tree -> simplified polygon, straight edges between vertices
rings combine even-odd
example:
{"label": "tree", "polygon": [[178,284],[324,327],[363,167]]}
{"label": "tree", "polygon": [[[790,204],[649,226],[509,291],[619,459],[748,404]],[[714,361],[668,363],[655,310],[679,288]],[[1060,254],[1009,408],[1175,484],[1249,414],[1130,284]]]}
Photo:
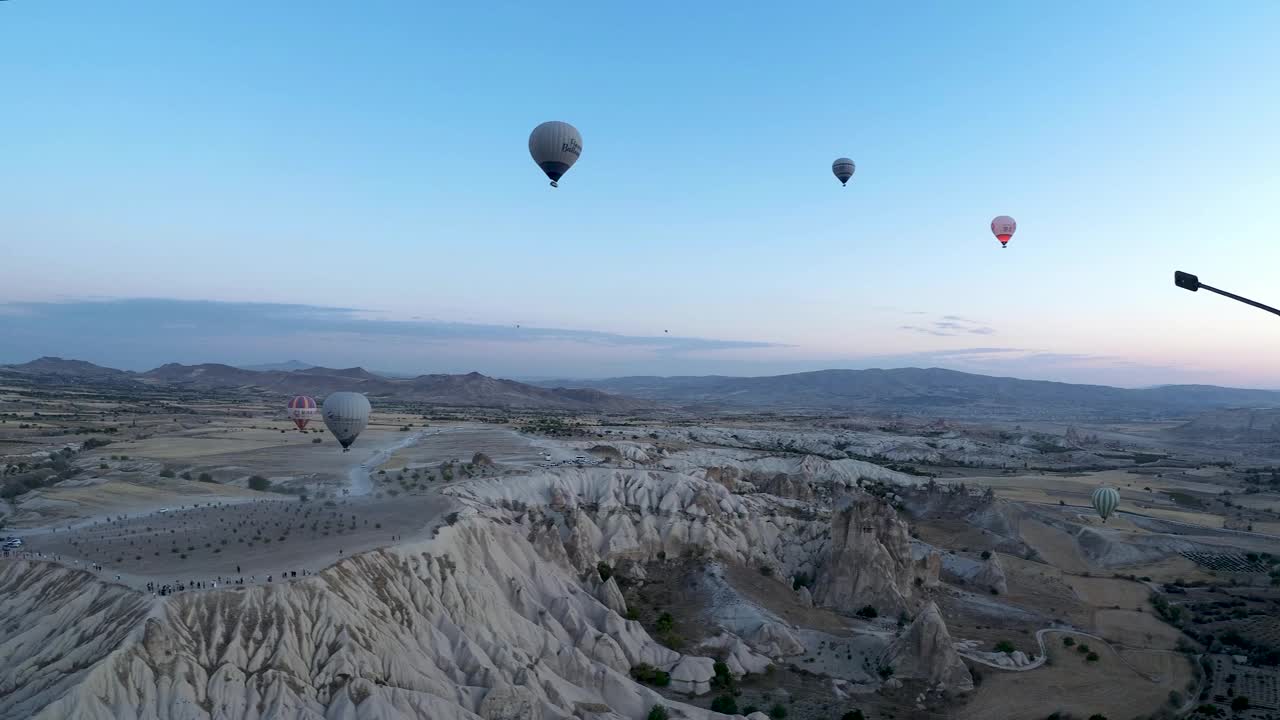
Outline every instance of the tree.
{"label": "tree", "polygon": [[995,646],[995,651],[1001,653],[1011,653],[1015,651],[1015,647],[1009,640],[1001,640]]}
{"label": "tree", "polygon": [[663,705],[654,705],[649,712],[647,716],[647,720],[669,720],[670,716],[669,712]]}
{"label": "tree", "polygon": [[865,717],[863,713],[860,709],[855,709],[844,713],[841,717],[841,720],[865,720]]}
{"label": "tree", "polygon": [[866,619],[872,619],[878,617],[878,611],[873,605],[867,605],[855,612],[857,616]]}
{"label": "tree", "polygon": [[1250,709],[1250,700],[1245,696],[1236,696],[1231,702],[1231,707],[1232,711],[1238,713]]}
{"label": "tree", "polygon": [[1099,655],[1095,652],[1090,652],[1086,657],[1087,662],[1096,662],[1100,659]]}
{"label": "tree", "polygon": [[266,478],[259,475],[254,475],[249,478],[248,483],[248,487],[253,490],[261,492],[264,492],[270,489],[272,483]]}
{"label": "tree", "polygon": [[201,472],[198,477],[198,481],[203,482],[210,483],[214,482],[212,476],[207,472]]}
{"label": "tree", "polygon": [[1066,648],[1075,645],[1075,640],[1070,637],[1063,637],[1063,644]]}
{"label": "tree", "polygon": [[736,682],[726,663],[720,661],[716,661],[713,666],[714,672],[714,676],[709,683],[713,689],[721,690],[732,693],[736,690]]}
{"label": "tree", "polygon": [[776,703],[769,709],[768,716],[774,720],[781,720],[789,715],[786,707],[780,703]]}
{"label": "tree", "polygon": [[720,695],[713,699],[710,708],[712,711],[730,715],[737,714],[737,709],[736,700],[729,694]]}
{"label": "tree", "polygon": [[613,570],[609,564],[601,560],[597,565],[597,571],[602,581],[608,581],[612,575]]}

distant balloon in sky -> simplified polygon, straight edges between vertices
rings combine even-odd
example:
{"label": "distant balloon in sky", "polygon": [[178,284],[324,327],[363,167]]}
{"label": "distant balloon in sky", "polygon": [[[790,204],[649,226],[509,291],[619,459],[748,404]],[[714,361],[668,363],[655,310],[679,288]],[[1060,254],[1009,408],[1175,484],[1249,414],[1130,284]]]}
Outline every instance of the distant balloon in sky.
{"label": "distant balloon in sky", "polygon": [[991,229],[996,238],[1000,241],[1003,247],[1007,247],[1007,244],[1017,229],[1016,221],[1011,217],[1003,215],[993,219],[991,223]]}
{"label": "distant balloon in sky", "polygon": [[1105,524],[1108,517],[1118,506],[1120,499],[1118,491],[1113,488],[1107,487],[1099,487],[1093,492],[1091,498],[1092,504]]}
{"label": "distant balloon in sky", "polygon": [[362,394],[351,392],[337,392],[327,396],[323,404],[323,418],[327,427],[343,447],[345,452],[367,425],[371,409],[368,399]]}
{"label": "distant balloon in sky", "polygon": [[832,172],[842,184],[843,187],[853,175],[856,169],[854,161],[848,158],[841,157],[836,159],[832,165]]}
{"label": "distant balloon in sky", "polygon": [[552,187],[558,187],[558,181],[575,163],[580,157],[583,145],[581,136],[577,129],[568,123],[557,121],[549,121],[541,124],[534,129],[529,138],[529,151],[534,161],[550,179]]}
{"label": "distant balloon in sky", "polygon": [[319,413],[316,402],[312,397],[300,395],[293,398],[288,402],[287,407],[288,416],[295,424],[299,430],[304,430],[310,421],[316,417]]}

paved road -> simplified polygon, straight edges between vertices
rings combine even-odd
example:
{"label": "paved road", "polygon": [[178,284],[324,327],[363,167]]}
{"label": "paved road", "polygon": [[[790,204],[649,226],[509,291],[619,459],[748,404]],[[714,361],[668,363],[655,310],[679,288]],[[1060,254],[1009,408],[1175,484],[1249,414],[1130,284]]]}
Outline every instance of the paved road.
{"label": "paved road", "polygon": [[[977,663],[1000,670],[1015,672],[1024,672],[1039,668],[1047,661],[1047,650],[1044,638],[1045,634],[1051,633],[1069,634],[1089,638],[1109,647],[1128,668],[1137,674],[1154,683],[1162,681],[1162,676],[1148,674],[1138,669],[1128,662],[1114,645],[1097,635],[1065,627],[1049,627],[1038,630],[1035,635],[1039,648],[1039,653],[1036,659],[1031,663],[1023,666],[1015,667],[1003,666],[962,650],[956,650],[959,655]],[[1173,651],[1144,648],[1132,648],[1150,652],[1181,654]]]}

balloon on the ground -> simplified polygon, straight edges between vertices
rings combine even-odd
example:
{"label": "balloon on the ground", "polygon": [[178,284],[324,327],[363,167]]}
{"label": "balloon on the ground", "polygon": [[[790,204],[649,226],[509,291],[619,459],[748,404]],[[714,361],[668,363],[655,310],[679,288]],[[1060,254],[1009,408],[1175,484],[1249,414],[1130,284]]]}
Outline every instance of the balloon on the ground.
{"label": "balloon on the ground", "polygon": [[288,416],[295,424],[299,430],[304,430],[310,421],[314,419],[319,413],[315,399],[308,396],[299,395],[293,398],[288,402],[287,407]]}
{"label": "balloon on the ground", "polygon": [[854,161],[849,158],[842,157],[835,160],[832,165],[833,174],[838,178],[843,187],[853,175],[856,169]]}
{"label": "balloon on the ground", "polygon": [[368,399],[362,394],[351,392],[337,392],[327,396],[323,404],[323,418],[326,425],[345,450],[351,445],[367,425],[371,409]]}
{"label": "balloon on the ground", "polygon": [[1015,220],[1009,216],[1001,215],[993,219],[991,223],[991,228],[992,232],[1004,248],[1007,244],[1016,231],[1017,226]]}
{"label": "balloon on the ground", "polygon": [[558,181],[574,164],[580,157],[583,145],[581,136],[577,129],[568,123],[557,121],[548,121],[537,126],[532,132],[529,138],[529,151],[534,161],[550,179],[552,187],[558,187]]}
{"label": "balloon on the ground", "polygon": [[1107,487],[1099,487],[1093,492],[1091,498],[1092,504],[1105,524],[1107,519],[1115,510],[1119,504],[1120,498],[1118,491],[1113,488]]}

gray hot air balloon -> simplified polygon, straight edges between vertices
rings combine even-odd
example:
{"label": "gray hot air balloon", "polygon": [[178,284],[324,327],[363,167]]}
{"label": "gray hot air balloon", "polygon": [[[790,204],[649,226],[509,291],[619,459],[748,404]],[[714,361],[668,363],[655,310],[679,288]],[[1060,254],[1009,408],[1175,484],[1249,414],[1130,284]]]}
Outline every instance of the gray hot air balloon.
{"label": "gray hot air balloon", "polygon": [[855,171],[855,163],[849,158],[842,157],[836,159],[832,165],[832,170],[834,174],[841,182],[843,187],[853,175]]}
{"label": "gray hot air balloon", "polygon": [[351,392],[337,392],[328,396],[323,403],[322,413],[325,424],[342,445],[345,452],[367,425],[371,409],[368,399],[362,394]]}
{"label": "gray hot air balloon", "polygon": [[1091,500],[1093,506],[1105,523],[1110,514],[1116,509],[1120,501],[1120,497],[1117,490],[1109,487],[1099,487],[1092,493]]}
{"label": "gray hot air balloon", "polygon": [[552,187],[558,187],[558,180],[571,168],[581,155],[582,149],[582,138],[578,130],[568,123],[557,121],[549,121],[541,124],[534,129],[529,138],[529,151],[533,159],[550,179]]}

